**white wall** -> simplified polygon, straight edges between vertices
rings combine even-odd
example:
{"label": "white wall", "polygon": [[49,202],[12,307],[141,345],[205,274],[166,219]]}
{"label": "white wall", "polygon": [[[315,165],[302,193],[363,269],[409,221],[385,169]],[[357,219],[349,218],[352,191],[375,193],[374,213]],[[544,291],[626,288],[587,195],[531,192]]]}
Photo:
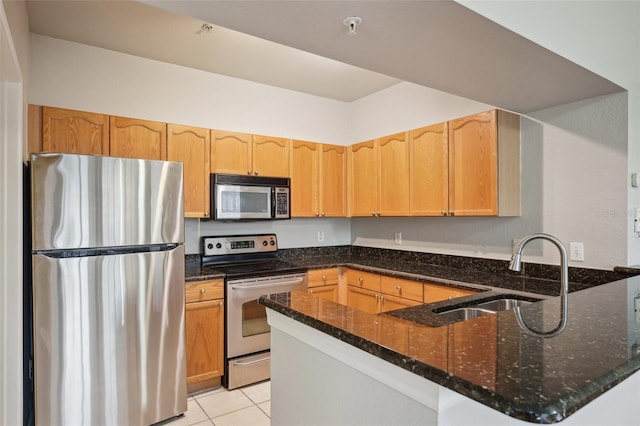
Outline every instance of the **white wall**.
{"label": "white wall", "polygon": [[461,4],[574,62],[616,83],[628,90],[628,126],[628,162],[626,176],[627,205],[622,213],[627,217],[624,236],[616,237],[616,250],[622,245],[627,253],[622,264],[640,264],[640,237],[632,232],[631,208],[640,206],[640,189],[629,187],[630,174],[640,170],[640,1],[537,1],[521,2],[457,0]]}
{"label": "white wall", "polygon": [[32,66],[32,84],[29,103],[62,107],[195,126],[346,145],[349,104],[197,70],[33,34],[31,38]]}
{"label": "white wall", "polygon": [[0,424],[15,425],[22,423],[22,311],[22,165],[26,107],[23,95],[27,88],[23,78],[28,74],[28,29],[25,4],[21,2],[3,2],[0,6]]}

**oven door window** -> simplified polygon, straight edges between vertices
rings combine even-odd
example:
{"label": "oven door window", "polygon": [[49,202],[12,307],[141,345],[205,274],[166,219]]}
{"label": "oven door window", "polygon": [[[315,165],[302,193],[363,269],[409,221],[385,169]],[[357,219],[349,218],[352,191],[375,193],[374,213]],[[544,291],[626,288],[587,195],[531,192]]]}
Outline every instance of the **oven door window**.
{"label": "oven door window", "polygon": [[257,300],[252,300],[242,304],[242,336],[247,337],[271,332],[270,331],[270,327],[267,321],[265,306],[259,304]]}

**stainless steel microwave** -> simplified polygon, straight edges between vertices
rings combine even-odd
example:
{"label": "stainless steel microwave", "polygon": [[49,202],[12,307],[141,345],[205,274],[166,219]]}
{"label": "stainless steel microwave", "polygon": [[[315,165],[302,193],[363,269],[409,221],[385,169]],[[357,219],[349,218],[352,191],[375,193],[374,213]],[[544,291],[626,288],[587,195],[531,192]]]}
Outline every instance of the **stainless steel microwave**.
{"label": "stainless steel microwave", "polygon": [[290,178],[269,177],[223,174],[211,174],[211,201],[214,220],[267,220],[290,219],[291,204],[290,195]]}

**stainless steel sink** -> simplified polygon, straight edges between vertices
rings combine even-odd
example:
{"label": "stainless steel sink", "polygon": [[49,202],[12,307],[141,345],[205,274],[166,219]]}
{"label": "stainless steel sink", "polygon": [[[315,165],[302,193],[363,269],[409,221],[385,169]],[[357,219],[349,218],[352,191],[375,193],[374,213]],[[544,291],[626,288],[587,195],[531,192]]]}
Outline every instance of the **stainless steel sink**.
{"label": "stainless steel sink", "polygon": [[439,315],[442,319],[446,319],[452,322],[464,321],[488,315],[492,315],[496,313],[495,311],[485,310],[486,309],[472,308],[466,307],[464,308],[459,308],[439,313]]}
{"label": "stainless steel sink", "polygon": [[477,307],[486,310],[494,311],[495,312],[499,311],[510,310],[518,306],[522,307],[531,303],[533,303],[529,301],[510,298],[503,299],[498,299],[480,303],[477,304]]}
{"label": "stainless steel sink", "polygon": [[450,308],[442,308],[433,311],[442,319],[453,322],[464,321],[488,315],[493,315],[500,311],[510,310],[517,306],[521,307],[537,301],[533,299],[529,300],[518,299],[511,297],[502,298],[485,301],[482,300],[472,304],[464,306],[454,306]]}

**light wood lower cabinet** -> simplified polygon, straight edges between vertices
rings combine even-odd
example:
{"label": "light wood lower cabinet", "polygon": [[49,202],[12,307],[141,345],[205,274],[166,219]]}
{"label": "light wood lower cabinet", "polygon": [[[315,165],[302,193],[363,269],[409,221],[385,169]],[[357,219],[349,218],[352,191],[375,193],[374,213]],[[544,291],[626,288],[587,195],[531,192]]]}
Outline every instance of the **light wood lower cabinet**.
{"label": "light wood lower cabinet", "polygon": [[322,268],[324,269],[308,270],[308,292],[318,297],[326,299],[338,303],[339,301],[339,268]]}
{"label": "light wood lower cabinet", "polygon": [[223,280],[213,280],[190,283],[186,283],[186,346],[187,368],[187,391],[191,393],[218,385],[224,372],[223,358],[224,338],[224,317]]}

